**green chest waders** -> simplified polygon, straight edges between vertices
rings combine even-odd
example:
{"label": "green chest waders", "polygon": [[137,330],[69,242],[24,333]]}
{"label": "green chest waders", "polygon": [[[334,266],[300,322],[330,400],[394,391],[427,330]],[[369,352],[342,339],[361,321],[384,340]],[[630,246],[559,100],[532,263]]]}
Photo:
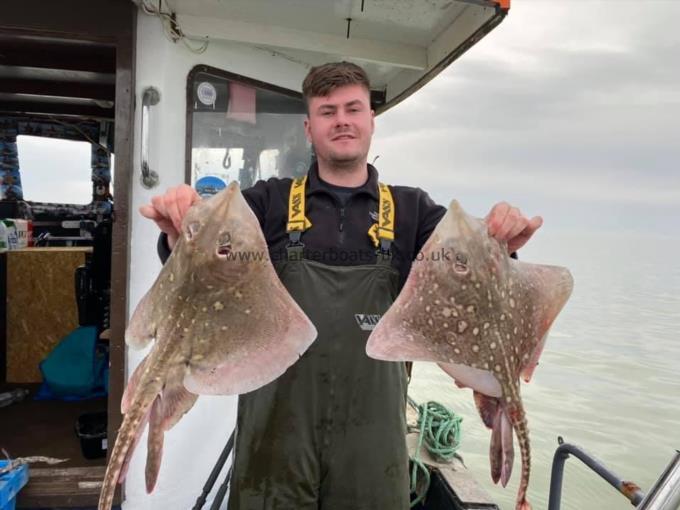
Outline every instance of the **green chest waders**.
{"label": "green chest waders", "polygon": [[318,337],[305,354],[278,379],[260,389],[239,397],[235,458],[228,510],[405,510],[409,508],[408,459],[405,442],[405,409],[407,382],[404,364],[373,360],[366,355],[365,346],[371,327],[396,299],[399,275],[386,258],[379,256],[377,264],[353,266],[332,266],[302,259],[300,246],[289,250],[289,260],[277,265],[277,271],[283,283],[318,329]]}

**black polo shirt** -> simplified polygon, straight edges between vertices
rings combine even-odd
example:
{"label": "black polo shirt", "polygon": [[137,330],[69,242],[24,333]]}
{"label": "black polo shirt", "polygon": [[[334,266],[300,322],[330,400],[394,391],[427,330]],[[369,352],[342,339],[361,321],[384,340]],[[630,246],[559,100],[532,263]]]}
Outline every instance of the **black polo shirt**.
{"label": "black polo shirt", "polygon": [[[379,196],[378,187],[378,172],[372,165],[368,165],[368,179],[362,186],[355,188],[339,188],[325,182],[319,177],[318,168],[315,163],[309,170],[305,193],[306,215],[313,226],[302,234],[300,241],[304,244],[304,258],[331,265],[348,265],[371,264],[376,262],[376,249],[368,234],[369,229],[377,220]],[[392,245],[392,264],[400,272],[400,288],[406,280],[413,260],[447,210],[434,203],[427,193],[418,188],[388,185],[395,204],[395,239]],[[243,190],[243,195],[260,222],[273,264],[285,258],[289,240],[286,228],[291,178],[271,178],[266,181],[260,181],[250,188]],[[159,241],[159,254],[164,262],[169,254],[164,234]]]}

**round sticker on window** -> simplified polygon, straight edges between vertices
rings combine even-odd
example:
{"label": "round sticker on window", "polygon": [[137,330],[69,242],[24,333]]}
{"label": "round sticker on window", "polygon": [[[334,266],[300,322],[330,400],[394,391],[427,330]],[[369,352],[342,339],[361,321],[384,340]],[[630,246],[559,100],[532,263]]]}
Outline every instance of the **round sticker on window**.
{"label": "round sticker on window", "polygon": [[209,82],[201,82],[197,88],[197,97],[201,103],[207,106],[212,106],[215,104],[217,96],[217,92],[213,84]]}
{"label": "round sticker on window", "polygon": [[195,184],[195,188],[198,193],[201,197],[206,198],[211,196],[217,193],[226,187],[225,181],[215,176],[204,176],[197,180]]}

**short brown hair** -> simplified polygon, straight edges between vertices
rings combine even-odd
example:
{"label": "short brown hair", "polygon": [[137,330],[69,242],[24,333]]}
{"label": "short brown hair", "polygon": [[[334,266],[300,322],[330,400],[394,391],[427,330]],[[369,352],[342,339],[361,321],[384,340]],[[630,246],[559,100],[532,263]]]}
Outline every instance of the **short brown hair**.
{"label": "short brown hair", "polygon": [[348,85],[361,85],[366,88],[370,96],[370,84],[369,79],[365,71],[359,66],[353,63],[343,61],[323,64],[312,68],[304,79],[302,87],[303,95],[307,103],[310,98],[315,97],[326,97],[337,88]]}

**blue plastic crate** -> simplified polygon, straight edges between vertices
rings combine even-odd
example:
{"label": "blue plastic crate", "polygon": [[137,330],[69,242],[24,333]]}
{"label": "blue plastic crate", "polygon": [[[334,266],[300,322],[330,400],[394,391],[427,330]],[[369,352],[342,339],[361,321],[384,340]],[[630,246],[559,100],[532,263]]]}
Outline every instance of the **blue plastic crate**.
{"label": "blue plastic crate", "polygon": [[[24,464],[13,470],[0,476],[0,510],[15,510],[16,497],[19,492],[26,484],[29,478],[28,466]],[[5,467],[10,463],[5,460],[0,460],[0,468]]]}

